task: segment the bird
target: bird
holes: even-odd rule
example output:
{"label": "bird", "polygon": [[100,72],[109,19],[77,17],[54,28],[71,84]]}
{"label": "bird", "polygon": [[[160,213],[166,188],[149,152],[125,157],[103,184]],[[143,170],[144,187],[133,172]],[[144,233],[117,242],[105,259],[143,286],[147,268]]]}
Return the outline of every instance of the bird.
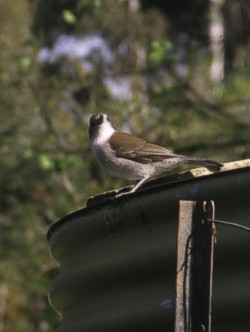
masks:
{"label": "bird", "polygon": [[136,136],[123,132],[117,131],[112,124],[107,114],[103,113],[98,113],[91,116],[89,120],[89,140],[92,151],[95,157],[104,168],[110,173],[115,176],[124,178],[128,180],[135,181],[135,184],[130,191],[115,196],[117,197],[135,192],[150,178],[184,164],[190,164],[202,166],[218,170],[224,165],[219,162],[207,159],[185,156],[176,154],[166,148],[146,141]]}

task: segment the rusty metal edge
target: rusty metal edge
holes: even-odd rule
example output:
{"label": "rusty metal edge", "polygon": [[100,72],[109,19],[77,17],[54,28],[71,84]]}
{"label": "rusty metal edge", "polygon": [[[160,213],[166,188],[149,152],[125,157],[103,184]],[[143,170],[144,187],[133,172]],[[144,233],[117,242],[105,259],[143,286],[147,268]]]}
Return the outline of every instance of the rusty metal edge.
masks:
{"label": "rusty metal edge", "polygon": [[[151,193],[155,191],[163,190],[177,186],[181,184],[190,183],[197,181],[197,177],[183,178],[178,180],[178,173],[177,175],[177,179],[166,183],[164,182],[170,177],[166,176],[147,182],[145,186],[142,189],[123,197],[114,200],[106,199],[99,201],[95,204],[90,205],[82,208],[76,211],[70,213],[64,217],[60,219],[54,224],[50,227],[46,235],[47,241],[49,241],[58,228],[62,227],[64,223],[66,223],[70,220],[79,217],[83,216],[97,209],[107,205],[116,205],[122,202],[127,201],[142,194],[147,194]],[[245,172],[249,171],[250,167],[247,160],[246,167],[235,168],[227,170],[226,167],[227,164],[225,164],[225,170],[221,172],[206,174],[198,177],[199,180],[205,179],[210,180],[208,179],[219,177],[223,177],[227,176],[231,174]],[[190,171],[185,172],[190,174]]]}

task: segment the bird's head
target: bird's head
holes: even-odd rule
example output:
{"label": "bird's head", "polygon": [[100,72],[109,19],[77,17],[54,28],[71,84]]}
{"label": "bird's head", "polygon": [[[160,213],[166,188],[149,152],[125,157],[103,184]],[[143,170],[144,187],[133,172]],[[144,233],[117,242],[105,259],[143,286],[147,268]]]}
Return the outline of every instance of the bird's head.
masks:
{"label": "bird's head", "polygon": [[90,140],[98,140],[99,143],[107,141],[112,136],[115,131],[115,130],[112,125],[108,118],[108,116],[104,113],[98,113],[93,115],[92,115],[89,121],[89,136]]}

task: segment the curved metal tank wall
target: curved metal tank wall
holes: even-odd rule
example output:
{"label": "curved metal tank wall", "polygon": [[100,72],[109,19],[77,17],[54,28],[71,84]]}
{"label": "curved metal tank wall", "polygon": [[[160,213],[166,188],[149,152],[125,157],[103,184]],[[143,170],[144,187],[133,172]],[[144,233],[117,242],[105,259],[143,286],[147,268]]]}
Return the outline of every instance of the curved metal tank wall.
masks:
{"label": "curved metal tank wall", "polygon": [[[149,184],[148,188],[115,201],[97,203],[68,215],[49,229],[48,238],[52,255],[60,268],[50,288],[50,301],[61,317],[61,322],[56,332],[143,332],[153,332],[174,331],[175,280],[176,268],[176,241],[178,222],[178,205],[180,199],[195,200],[214,200],[216,208],[216,218],[250,226],[250,170],[248,162],[248,167],[200,177],[155,185]],[[250,237],[249,233],[233,228],[217,226],[217,243],[215,249],[214,280],[212,319],[212,332],[250,331]]]}

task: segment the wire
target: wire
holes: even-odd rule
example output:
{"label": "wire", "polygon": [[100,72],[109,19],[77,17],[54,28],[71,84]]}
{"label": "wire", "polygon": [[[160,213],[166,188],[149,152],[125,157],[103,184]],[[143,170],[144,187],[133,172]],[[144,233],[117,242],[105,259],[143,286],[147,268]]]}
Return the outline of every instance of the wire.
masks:
{"label": "wire", "polygon": [[214,220],[208,219],[207,221],[217,224],[218,224],[234,227],[239,228],[243,230],[248,231],[250,232],[250,227],[248,227],[235,223],[224,221],[214,219],[216,220]]}

